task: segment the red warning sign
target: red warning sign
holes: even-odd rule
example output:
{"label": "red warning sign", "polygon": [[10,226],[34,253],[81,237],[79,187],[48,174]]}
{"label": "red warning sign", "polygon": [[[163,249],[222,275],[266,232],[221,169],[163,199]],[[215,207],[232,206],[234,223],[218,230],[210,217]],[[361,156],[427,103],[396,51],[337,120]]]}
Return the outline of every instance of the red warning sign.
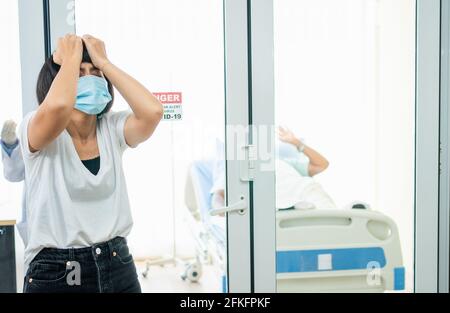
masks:
{"label": "red warning sign", "polygon": [[172,120],[174,121],[178,120],[182,120],[182,92],[158,92],[153,94],[161,103],[164,107],[164,111],[163,120],[168,121]]}
{"label": "red warning sign", "polygon": [[154,96],[163,104],[181,104],[182,102],[182,93],[180,92],[162,92],[158,93],[153,93]]}

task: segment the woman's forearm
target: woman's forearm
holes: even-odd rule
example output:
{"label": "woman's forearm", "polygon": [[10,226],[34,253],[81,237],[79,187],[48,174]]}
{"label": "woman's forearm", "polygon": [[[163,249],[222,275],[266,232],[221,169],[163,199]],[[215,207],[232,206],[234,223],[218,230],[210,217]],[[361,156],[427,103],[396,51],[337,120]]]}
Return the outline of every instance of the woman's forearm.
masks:
{"label": "woman's forearm", "polygon": [[79,78],[79,74],[80,70],[79,68],[80,64],[76,61],[70,61],[63,63],[60,70],[56,76],[43,103],[49,108],[60,109],[56,111],[63,111],[68,116],[59,116],[62,118],[66,117],[68,120],[76,101],[77,91],[77,82]]}
{"label": "woman's forearm", "polygon": [[150,138],[163,116],[163,109],[162,105],[156,97],[135,79],[110,62],[107,57],[104,43],[100,40],[90,35],[84,35],[83,39],[94,65],[103,72],[103,73],[110,81],[128,103],[133,112],[127,119],[124,126],[124,134],[127,144],[131,146],[136,146]]}
{"label": "woman's forearm", "polygon": [[295,144],[299,150],[303,145],[303,152],[309,159],[311,164],[314,165],[319,166],[324,168],[324,169],[328,167],[329,163],[327,159],[318,152],[312,148],[306,145],[299,140],[298,141],[297,139]]}
{"label": "woman's forearm", "polygon": [[304,154],[309,158],[311,163],[315,165],[317,165],[323,167],[323,169],[326,169],[327,168],[329,164],[328,160],[315,150],[305,145],[304,150]]}
{"label": "woman's forearm", "polygon": [[79,77],[79,70],[80,64],[77,59],[72,60],[68,59],[62,64],[60,69],[51,86],[50,90],[31,121],[28,130],[29,142],[30,150],[34,152],[42,149],[54,140],[67,126],[70,120],[73,109],[76,101],[77,87],[77,81]]}
{"label": "woman's forearm", "polygon": [[109,62],[102,66],[102,71],[124,98],[130,106],[137,120],[150,121],[159,120],[162,114],[163,108],[161,104],[157,98],[141,84],[135,79],[110,62]]}

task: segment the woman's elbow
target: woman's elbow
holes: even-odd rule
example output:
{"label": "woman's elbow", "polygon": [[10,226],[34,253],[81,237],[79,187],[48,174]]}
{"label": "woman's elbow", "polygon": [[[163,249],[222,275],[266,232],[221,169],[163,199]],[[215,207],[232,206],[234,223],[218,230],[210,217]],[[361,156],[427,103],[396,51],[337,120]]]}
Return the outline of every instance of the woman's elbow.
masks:
{"label": "woman's elbow", "polygon": [[152,132],[153,134],[153,131],[157,126],[163,118],[164,114],[164,111],[162,105],[160,106],[162,107],[155,109],[155,110],[153,114],[152,122],[151,124],[153,125],[152,130],[153,128]]}
{"label": "woman's elbow", "polygon": [[316,165],[311,171],[311,176],[314,176],[319,174],[325,171],[329,166],[329,162],[325,160],[323,163],[319,164]]}
{"label": "woman's elbow", "polygon": [[137,118],[145,120],[147,123],[151,123],[155,121],[159,121],[163,118],[164,110],[163,106],[156,98],[154,99],[149,100],[149,102],[144,105],[145,111],[142,111],[141,115]]}
{"label": "woman's elbow", "polygon": [[155,118],[158,122],[162,120],[164,113],[164,109],[162,105],[160,104],[154,111],[154,116]]}
{"label": "woman's elbow", "polygon": [[164,108],[160,101],[157,101],[155,107],[154,105],[153,113],[155,117],[158,121],[158,122],[163,118],[164,112]]}
{"label": "woman's elbow", "polygon": [[162,110],[154,109],[147,117],[147,118],[139,120],[139,126],[140,132],[144,138],[148,139],[151,136],[163,117],[163,110],[161,109]]}
{"label": "woman's elbow", "polygon": [[76,102],[71,103],[65,100],[66,99],[62,99],[60,100],[53,100],[44,102],[41,106],[41,108],[45,106],[46,110],[45,111],[54,117],[70,117],[71,114],[74,108],[74,103]]}
{"label": "woman's elbow", "polygon": [[329,162],[325,160],[319,167],[318,169],[318,173],[317,174],[324,172],[327,168],[328,170],[329,164]]}
{"label": "woman's elbow", "polygon": [[153,130],[159,123],[162,119],[164,114],[164,111],[162,105],[161,106],[153,107],[149,112],[145,121],[146,128],[150,129],[148,130]]}

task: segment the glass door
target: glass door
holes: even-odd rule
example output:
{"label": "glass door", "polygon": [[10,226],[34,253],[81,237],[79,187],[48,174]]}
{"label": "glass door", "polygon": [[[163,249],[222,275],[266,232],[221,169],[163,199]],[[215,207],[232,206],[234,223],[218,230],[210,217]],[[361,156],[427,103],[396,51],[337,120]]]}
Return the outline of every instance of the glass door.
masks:
{"label": "glass door", "polygon": [[279,0],[274,2],[275,58],[275,121],[277,132],[276,195],[277,201],[277,287],[279,292],[300,291],[387,291],[396,290],[413,291],[414,235],[415,69],[415,1],[366,0],[362,1],[341,0],[301,1]]}
{"label": "glass door", "polygon": [[[8,166],[8,152],[2,144],[0,147],[3,162],[0,162],[0,242],[0,258],[2,262],[0,268],[0,275],[1,279],[0,288],[1,292],[14,292],[21,289],[20,283],[23,279],[22,261],[24,248],[19,232],[14,232],[14,226],[20,223],[21,205],[22,185],[15,176],[12,176]],[[4,74],[0,78],[1,90],[5,101],[0,106],[1,110],[0,117],[0,128],[3,128],[4,123],[8,120],[14,120],[17,124],[21,119],[22,114],[21,101],[22,99],[20,47],[19,34],[19,15],[17,1],[12,0],[2,1],[0,13],[0,34],[6,43],[0,53],[0,58],[9,61],[4,63]]]}
{"label": "glass door", "polygon": [[[68,32],[80,35],[89,34],[104,40],[109,59],[150,89],[164,106],[164,119],[150,140],[136,149],[125,152],[123,160],[134,224],[129,240],[130,249],[136,261],[143,292],[251,292],[250,246],[248,181],[241,179],[239,158],[225,158],[230,145],[245,149],[248,120],[247,63],[247,33],[240,31],[247,26],[245,1],[200,0],[141,0],[57,1],[49,0],[47,33],[51,51],[55,50],[58,37]],[[129,110],[129,106],[116,90],[113,111]]]}
{"label": "glass door", "polygon": [[[0,53],[1,58],[10,60],[5,68],[6,72],[0,79],[2,90],[5,96],[5,103],[1,107],[0,126],[1,128],[6,120],[14,120],[17,124],[20,120],[22,115],[21,104],[21,70],[19,43],[19,17],[17,4],[13,1],[5,1],[2,5],[0,17],[1,24],[0,33],[9,43]],[[0,208],[1,216],[0,220],[15,220],[16,214],[20,205],[21,193],[22,189],[20,184],[11,184],[2,178],[0,181]],[[8,174],[3,167],[3,163],[0,161],[0,173]]]}
{"label": "glass door", "polygon": [[[258,167],[253,181],[254,215],[255,254],[266,256],[266,262],[255,259],[256,289],[284,292],[409,292],[434,289],[436,284],[438,202],[439,126],[439,79],[438,54],[439,22],[432,19],[439,15],[439,1],[389,0],[277,0],[273,1],[250,1],[252,34],[251,44],[254,142],[258,155]],[[273,276],[268,263],[273,261],[276,267]],[[277,287],[271,289],[271,274]]]}

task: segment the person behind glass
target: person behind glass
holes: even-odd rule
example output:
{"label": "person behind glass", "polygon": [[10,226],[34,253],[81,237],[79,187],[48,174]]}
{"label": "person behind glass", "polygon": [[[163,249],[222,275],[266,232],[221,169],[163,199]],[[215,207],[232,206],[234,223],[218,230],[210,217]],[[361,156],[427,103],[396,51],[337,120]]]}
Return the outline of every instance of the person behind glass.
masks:
{"label": "person behind glass", "polygon": [[21,150],[19,148],[19,141],[16,134],[16,122],[12,120],[6,120],[3,125],[0,137],[0,142],[2,153],[3,170],[5,179],[11,182],[20,182],[24,180],[24,166],[22,158]]}
{"label": "person behind glass", "polygon": [[[19,183],[23,181],[25,177],[24,168],[24,164],[18,138],[16,132],[17,123],[13,120],[8,120],[4,122],[0,136],[0,142],[4,176],[6,180],[12,183]],[[25,195],[26,186],[24,186],[24,190],[22,196],[22,220],[16,225],[25,247],[27,245],[26,216],[26,204],[24,195]]]}
{"label": "person behind glass", "polygon": [[[278,209],[286,209],[278,207],[278,202],[283,204],[287,193],[297,191],[296,195],[299,205],[306,203],[310,203],[316,208],[335,208],[334,202],[318,182],[313,179],[313,177],[325,171],[329,166],[328,160],[321,154],[311,147],[304,144],[290,129],[279,126],[277,130],[278,137],[276,159],[281,160],[283,163],[276,163],[276,181],[276,200]],[[222,208],[225,204],[225,166],[224,161],[219,158],[215,163],[213,171],[213,185],[210,191],[211,201],[210,206],[215,209]],[[292,184],[297,185],[297,188],[292,189]],[[290,170],[286,171],[286,168],[291,168],[296,171]],[[292,197],[290,194],[288,197],[290,202]],[[224,155],[223,150],[219,154]],[[295,152],[291,151],[294,147]]]}
{"label": "person behind glass", "polygon": [[[69,34],[59,39],[56,52],[44,64],[38,78],[37,87],[38,109],[28,114],[22,121],[20,143],[24,159],[27,190],[28,219],[27,224],[28,244],[25,250],[25,269],[24,292],[141,292],[135,265],[128,248],[126,238],[132,227],[132,220],[121,156],[128,147],[134,147],[150,138],[162,118],[163,108],[160,102],[140,83],[113,64],[108,58],[102,41],[90,35],[78,36]],[[113,86],[117,89],[132,109],[116,113],[110,110],[113,104]]]}

